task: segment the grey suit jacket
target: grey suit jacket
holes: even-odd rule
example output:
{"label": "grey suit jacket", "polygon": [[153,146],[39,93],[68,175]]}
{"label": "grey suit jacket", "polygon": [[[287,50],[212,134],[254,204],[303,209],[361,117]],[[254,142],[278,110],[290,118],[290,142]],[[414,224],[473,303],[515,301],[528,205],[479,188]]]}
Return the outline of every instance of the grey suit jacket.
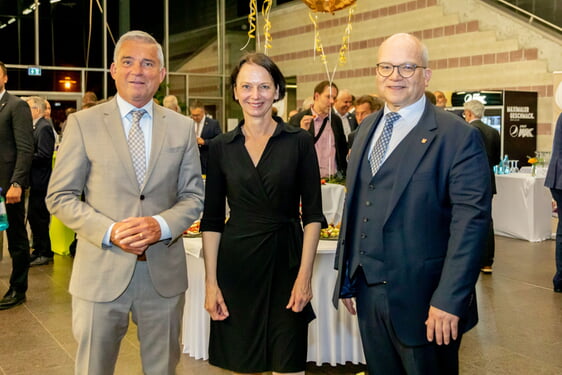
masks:
{"label": "grey suit jacket", "polygon": [[[77,232],[79,241],[70,283],[70,292],[75,296],[95,302],[105,302],[114,300],[125,290],[132,276],[137,260],[136,255],[125,252],[116,246],[106,247],[101,244],[104,236],[111,224],[129,217],[161,215],[170,227],[172,239],[155,243],[147,249],[146,253],[149,270],[155,289],[164,297],[171,297],[184,292],[187,287],[187,275],[184,250],[181,238],[183,231],[199,218],[202,209],[203,189],[197,148],[193,126],[188,118],[154,104],[151,153],[144,186],[139,190],[117,104],[114,99],[109,102],[71,115],[68,120],[64,138],[58,152],[46,199],[49,210],[70,228]],[[83,191],[85,196],[85,202],[80,199]]]}

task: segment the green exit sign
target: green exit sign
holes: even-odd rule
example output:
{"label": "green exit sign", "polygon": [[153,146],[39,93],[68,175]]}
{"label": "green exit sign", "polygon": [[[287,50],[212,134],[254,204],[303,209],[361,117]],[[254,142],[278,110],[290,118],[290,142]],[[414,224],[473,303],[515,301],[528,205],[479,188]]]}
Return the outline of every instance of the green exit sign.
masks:
{"label": "green exit sign", "polygon": [[28,67],[28,75],[31,76],[41,76],[42,71],[40,67]]}

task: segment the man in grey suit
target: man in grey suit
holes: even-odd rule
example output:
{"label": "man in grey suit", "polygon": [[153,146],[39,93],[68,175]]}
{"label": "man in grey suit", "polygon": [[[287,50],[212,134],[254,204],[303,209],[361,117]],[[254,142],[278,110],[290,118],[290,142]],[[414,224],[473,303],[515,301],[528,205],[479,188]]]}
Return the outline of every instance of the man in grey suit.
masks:
{"label": "man in grey suit", "polygon": [[385,108],[363,120],[351,152],[347,174],[347,196],[336,256],[336,266],[339,271],[334,296],[335,304],[340,297],[350,313],[357,313],[363,346],[370,375],[385,374],[458,374],[458,352],[462,334],[477,323],[475,286],[479,273],[480,260],[490,221],[490,179],[485,150],[479,132],[457,116],[438,109],[426,100],[424,92],[431,77],[427,48],[411,34],[396,34],[384,41],[379,48],[376,71],[379,94],[385,98]]}
{"label": "man in grey suit", "polygon": [[[114,370],[121,340],[127,332],[130,314],[138,329],[143,370],[145,374],[174,374],[180,355],[179,335],[187,280],[185,256],[181,235],[198,218],[202,209],[203,189],[194,130],[190,120],[184,116],[154,104],[152,98],[166,74],[161,46],[149,34],[139,31],[131,31],[122,36],[116,46],[110,71],[117,88],[117,94],[111,101],[70,115],[63,140],[59,149],[47,196],[47,205],[52,214],[77,233],[79,238],[70,284],[73,308],[73,333],[78,342],[76,374],[111,374]],[[85,200],[80,199],[83,192]]]}
{"label": "man in grey suit", "polygon": [[29,253],[29,243],[25,223],[24,189],[28,186],[29,174],[33,157],[34,143],[31,111],[26,102],[8,93],[4,88],[8,80],[7,70],[4,64],[0,61],[0,186],[6,199],[6,207],[9,223],[7,231],[8,245],[8,250],[12,259],[12,272],[10,278],[10,286],[0,303],[0,310],[8,309],[23,303],[26,299],[26,292],[28,287]]}

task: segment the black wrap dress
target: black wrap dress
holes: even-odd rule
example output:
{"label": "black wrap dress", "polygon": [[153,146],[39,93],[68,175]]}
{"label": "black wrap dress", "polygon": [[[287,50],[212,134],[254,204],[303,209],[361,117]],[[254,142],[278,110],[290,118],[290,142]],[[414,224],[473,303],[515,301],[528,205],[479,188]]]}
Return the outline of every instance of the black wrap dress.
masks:
{"label": "black wrap dress", "polygon": [[[254,165],[244,145],[245,138],[242,132],[243,121],[232,131],[216,137],[210,145],[207,175],[204,213],[201,223],[201,231],[222,232],[218,255],[217,279],[230,315],[225,321],[212,321],[209,348],[209,363],[236,372],[261,372],[268,371],[291,372],[303,371],[306,363],[308,323],[315,317],[310,303],[298,314],[286,308],[299,269],[302,250],[303,226],[309,223],[322,221],[321,191],[319,169],[312,138],[306,131],[284,124],[278,117],[276,129],[265,148],[258,165]],[[230,209],[228,220],[225,225],[225,197]]]}

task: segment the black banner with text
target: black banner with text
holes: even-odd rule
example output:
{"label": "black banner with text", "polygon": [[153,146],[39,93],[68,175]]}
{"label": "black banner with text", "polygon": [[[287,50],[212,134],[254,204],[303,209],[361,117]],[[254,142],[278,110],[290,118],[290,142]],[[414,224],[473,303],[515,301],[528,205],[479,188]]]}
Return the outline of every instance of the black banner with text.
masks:
{"label": "black banner with text", "polygon": [[534,157],[537,145],[537,99],[538,97],[536,92],[504,91],[503,116],[503,125],[502,129],[503,133],[504,150],[504,154],[507,154],[510,160],[519,160],[519,167],[529,165],[528,161],[528,157]]}

